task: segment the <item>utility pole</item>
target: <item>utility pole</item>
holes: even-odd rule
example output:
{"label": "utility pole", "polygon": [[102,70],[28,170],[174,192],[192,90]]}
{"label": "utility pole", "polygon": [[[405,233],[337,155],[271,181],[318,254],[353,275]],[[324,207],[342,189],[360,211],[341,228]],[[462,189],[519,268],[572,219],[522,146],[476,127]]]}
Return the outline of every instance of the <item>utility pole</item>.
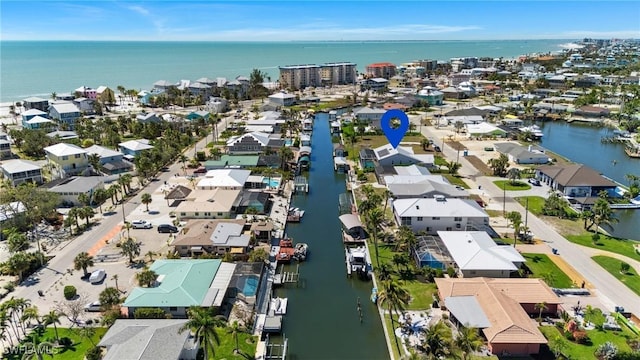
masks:
{"label": "utility pole", "polygon": [[526,197],[525,200],[525,229],[527,228],[528,212],[528,197]]}
{"label": "utility pole", "polygon": [[506,182],[503,182],[503,217],[506,217]]}

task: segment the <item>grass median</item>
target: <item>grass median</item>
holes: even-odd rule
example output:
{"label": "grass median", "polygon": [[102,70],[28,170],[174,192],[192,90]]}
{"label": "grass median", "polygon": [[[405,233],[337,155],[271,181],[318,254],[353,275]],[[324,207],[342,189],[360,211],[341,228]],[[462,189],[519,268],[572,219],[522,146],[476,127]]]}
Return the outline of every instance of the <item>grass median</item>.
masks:
{"label": "grass median", "polygon": [[624,262],[618,259],[605,256],[593,256],[592,259],[611,274],[623,283],[636,294],[640,296],[640,278],[635,270],[631,267],[625,270],[623,270],[621,266]]}

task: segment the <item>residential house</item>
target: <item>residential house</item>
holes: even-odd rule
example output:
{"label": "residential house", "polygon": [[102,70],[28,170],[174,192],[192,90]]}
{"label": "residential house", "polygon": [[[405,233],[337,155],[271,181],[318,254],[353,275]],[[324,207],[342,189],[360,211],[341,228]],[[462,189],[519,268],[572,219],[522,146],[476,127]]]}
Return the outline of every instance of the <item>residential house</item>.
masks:
{"label": "residential house", "polygon": [[420,99],[427,101],[430,106],[439,106],[443,104],[444,97],[444,93],[440,92],[442,91],[427,89],[423,89],[418,92],[417,97]]}
{"label": "residential house", "polygon": [[7,160],[0,163],[0,167],[2,175],[5,179],[7,179],[15,186],[25,182],[39,184],[43,183],[43,179],[41,166],[38,165],[32,161],[20,159],[13,159],[11,160]]}
{"label": "residential house", "polygon": [[365,123],[371,126],[376,128],[380,128],[380,121],[382,117],[386,112],[386,110],[378,108],[363,107],[354,112],[357,121]]}
{"label": "residential house", "polygon": [[172,213],[181,221],[185,219],[226,219],[234,217],[236,213],[235,205],[241,192],[240,189],[233,190],[219,189],[214,190],[195,190],[186,196],[179,204]]}
{"label": "residential house", "polygon": [[132,160],[141,153],[145,151],[153,148],[149,140],[145,139],[138,139],[134,140],[131,140],[118,144],[121,152],[123,153],[125,158]]}
{"label": "residential house", "polygon": [[26,110],[35,109],[39,110],[43,112],[47,112],[49,109],[49,103],[48,99],[46,99],[38,97],[30,97],[23,100],[22,105]]}
{"label": "residential house", "polygon": [[186,318],[188,309],[193,306],[209,308],[221,306],[224,299],[236,266],[236,264],[223,262],[218,259],[170,259],[165,260],[157,260],[148,268],[159,276],[152,287],[135,287],[122,305],[123,312],[129,317],[133,317],[136,309],[141,308],[160,308],[173,318]]}
{"label": "residential house", "polygon": [[[0,204],[0,228],[8,229],[14,227],[19,228],[27,226],[29,219],[25,216],[26,210],[24,203],[17,201],[8,203]],[[6,238],[2,232],[0,232],[0,240],[5,240]]]}
{"label": "residential house", "polygon": [[22,123],[23,128],[28,129],[32,129],[32,130],[44,128],[52,128],[55,126],[53,121],[43,116],[34,116],[29,119],[30,120],[24,121],[24,117]]}
{"label": "residential house", "polygon": [[202,190],[213,190],[217,189],[240,190],[244,188],[248,178],[251,174],[251,170],[233,169],[217,169],[215,170],[210,170],[197,182],[196,188]]}
{"label": "residential house", "polygon": [[[410,165],[408,166],[396,166],[392,167],[392,171],[389,172],[389,174],[394,175],[419,176],[422,175],[431,175],[430,171],[426,167],[415,165]],[[449,182],[443,176],[442,181]]]}
{"label": "residential house", "polygon": [[57,103],[50,106],[49,111],[50,117],[55,120],[62,124],[66,124],[69,129],[73,129],[76,121],[81,116],[81,112],[75,104],[71,102],[67,102],[65,103]]}
{"label": "residential house", "polygon": [[268,97],[269,102],[277,106],[291,106],[295,104],[297,100],[295,95],[286,93],[284,92],[279,92],[274,94],[273,94]]}
{"label": "residential house", "polygon": [[120,152],[97,145],[94,145],[84,150],[90,155],[97,155],[102,169],[93,169],[97,171],[102,171],[108,174],[117,174],[126,172],[131,170],[133,166],[130,162],[124,161],[124,154]]}
{"label": "residential house", "polygon": [[600,118],[609,116],[610,112],[610,110],[606,108],[594,106],[589,106],[585,105],[577,109],[574,113],[576,115],[587,117],[596,118]]}
{"label": "residential house", "polygon": [[199,345],[195,336],[189,331],[181,331],[188,321],[187,319],[117,319],[102,338],[97,346],[106,348],[106,352],[101,359],[106,360],[146,360],[153,359],[176,360],[195,360],[199,349]]}
{"label": "residential house", "polygon": [[48,137],[54,139],[61,142],[70,140],[79,139],[79,137],[75,131],[61,130],[57,130],[49,132],[45,135]]}
{"label": "residential house", "polygon": [[393,198],[397,199],[416,198],[433,198],[437,196],[443,196],[447,198],[453,198],[464,199],[469,198],[469,193],[462,188],[451,185],[442,175],[420,175],[416,176],[400,175],[393,175],[389,176],[384,176],[384,181],[389,191],[393,194]]}
{"label": "residential house", "polygon": [[77,98],[85,98],[91,100],[95,100],[97,97],[97,90],[86,86],[82,86],[74,90],[75,95],[76,94]]}
{"label": "residential house", "polygon": [[189,92],[195,97],[199,97],[204,100],[208,98],[212,93],[212,88],[210,85],[201,83],[199,82],[189,83],[188,88]]}
{"label": "residential house", "polygon": [[227,111],[228,109],[228,103],[226,99],[219,97],[209,97],[209,99],[206,103],[206,108],[210,113],[217,114],[223,113]]}
{"label": "residential house", "polygon": [[21,113],[22,123],[23,128],[32,128],[27,122],[32,119],[38,117],[40,117],[46,119],[48,115],[47,112],[34,108],[32,108]]}
{"label": "residential house", "polygon": [[395,148],[389,144],[386,144],[374,149],[374,153],[376,158],[376,162],[381,166],[403,165],[424,164],[428,166],[433,166],[434,162],[434,156],[430,154],[414,154],[412,147],[407,147],[399,146]]}
{"label": "residential house", "polygon": [[237,214],[242,214],[246,213],[248,209],[252,208],[259,214],[268,214],[271,209],[272,203],[270,199],[270,194],[264,192],[258,191],[251,191],[243,190],[239,196],[234,203],[234,207]]}
{"label": "residential house", "polygon": [[496,143],[495,146],[496,151],[507,156],[510,162],[517,164],[546,164],[551,162],[551,158],[545,154],[544,149],[537,146],[528,145],[528,147],[524,147],[516,143],[509,142],[507,143]]}
{"label": "residential house", "polygon": [[43,186],[47,191],[59,194],[62,205],[83,206],[78,197],[82,194],[86,195],[90,200],[97,189],[104,189],[105,176],[76,176],[72,177],[55,180],[44,185]]}
{"label": "residential house", "polygon": [[533,318],[538,316],[539,312],[534,304],[545,303],[547,307],[543,314],[557,314],[561,302],[552,290],[541,279],[529,278],[503,278],[493,279],[482,277],[476,278],[441,278],[435,279],[441,304],[450,314],[450,320],[461,326],[471,327],[480,329],[483,336],[487,341],[489,350],[492,354],[501,356],[507,353],[511,356],[535,354],[539,353],[541,345],[546,344],[547,340],[540,331],[536,322]]}
{"label": "residential house", "polygon": [[95,113],[94,106],[94,100],[84,97],[80,97],[73,100],[73,104],[77,107],[81,114],[93,114]]}
{"label": "residential house", "polygon": [[378,93],[386,91],[389,84],[389,80],[382,78],[371,78],[360,81],[360,91],[370,91]]}
{"label": "residential house", "polygon": [[489,216],[474,200],[460,199],[448,199],[442,196],[438,196],[434,198],[413,198],[392,200],[392,205],[394,216],[398,225],[404,225],[409,227],[415,232],[426,231],[427,234],[434,235],[439,231],[459,231],[482,230],[486,229],[489,224]]}
{"label": "residential house", "polygon": [[209,160],[204,162],[203,165],[207,170],[223,169],[226,168],[241,169],[254,168],[258,166],[260,155],[230,155],[226,154],[221,156],[219,160]]}
{"label": "residential house", "polygon": [[148,112],[150,113],[142,112],[144,113],[137,114],[136,117],[136,121],[143,124],[148,123],[159,123],[161,122],[161,118],[154,112]]}
{"label": "residential house", "polygon": [[561,192],[562,194],[573,198],[581,204],[587,205],[593,202],[594,198],[597,198],[600,192],[603,191],[613,194],[617,186],[614,182],[605,178],[595,170],[582,164],[569,164],[567,165],[549,165],[541,166],[536,169],[536,178],[548,185],[554,190]]}
{"label": "residential house", "polygon": [[503,138],[507,136],[507,132],[501,129],[497,126],[487,122],[483,122],[476,124],[469,124],[465,125],[467,134],[472,138],[481,137],[481,138],[488,137],[498,137]]}
{"label": "residential house", "polygon": [[465,92],[455,87],[448,87],[440,90],[443,93],[444,99],[452,99],[456,100],[468,98]]}
{"label": "residential house", "polygon": [[459,109],[449,111],[449,112],[445,113],[445,116],[449,117],[462,116],[479,116],[483,118],[481,119],[485,119],[491,114],[491,110],[478,108],[479,107],[473,107],[469,108]]}
{"label": "residential house", "polygon": [[213,254],[221,256],[227,253],[238,254],[246,254],[251,240],[250,224],[243,219],[230,220],[194,220],[188,221],[182,232],[178,235],[171,245],[174,247],[174,251],[182,256],[187,256],[192,257],[204,254]]}
{"label": "residential house", "polygon": [[198,111],[193,111],[188,114],[185,118],[190,121],[202,121],[206,124],[208,123],[210,114],[208,111],[200,110]]}
{"label": "residential house", "polygon": [[58,173],[60,177],[64,177],[79,174],[88,168],[88,159],[87,152],[83,149],[73,144],[59,143],[54,145],[44,148],[48,162]]}
{"label": "residential house", "polygon": [[511,245],[497,245],[493,239],[484,231],[438,231],[438,235],[441,241],[446,247],[447,251],[455,263],[459,275],[466,278],[473,277],[505,278],[509,278],[512,273],[518,270],[525,261],[522,255]]}
{"label": "residential house", "polygon": [[339,143],[334,143],[333,146],[333,156],[336,157],[346,157],[347,155],[346,149],[343,144]]}
{"label": "residential house", "polygon": [[169,81],[163,80],[159,80],[153,84],[154,89],[156,89],[162,92],[166,92],[167,91],[171,88],[176,88],[177,86],[177,84],[168,82]]}
{"label": "residential house", "polygon": [[284,140],[273,137],[265,133],[258,132],[244,133],[243,135],[230,138],[227,142],[227,150],[229,154],[258,154],[264,152],[267,147],[277,149],[284,145]]}
{"label": "residential house", "polygon": [[12,156],[11,149],[11,143],[8,139],[8,137],[6,133],[0,131],[0,159],[9,158]]}

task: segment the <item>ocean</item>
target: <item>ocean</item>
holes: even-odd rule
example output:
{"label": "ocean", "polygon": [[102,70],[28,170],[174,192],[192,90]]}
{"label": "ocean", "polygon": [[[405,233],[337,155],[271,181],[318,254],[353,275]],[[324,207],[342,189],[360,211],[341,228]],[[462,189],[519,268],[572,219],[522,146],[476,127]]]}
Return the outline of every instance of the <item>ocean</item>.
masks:
{"label": "ocean", "polygon": [[148,89],[158,80],[176,82],[183,79],[194,80],[203,77],[213,78],[222,77],[232,79],[240,75],[248,76],[252,69],[257,68],[264,72],[274,81],[279,77],[278,66],[297,64],[316,64],[346,61],[356,63],[359,71],[364,71],[365,65],[376,62],[391,62],[397,64],[419,59],[447,60],[453,57],[497,57],[512,58],[525,54],[560,51],[569,40],[502,40],[498,41],[400,41],[328,42],[139,42],[95,41],[0,41],[0,102],[20,101],[28,96],[37,96],[49,98],[51,93],[68,93],[81,86],[96,87],[104,85],[114,89],[120,85],[128,89]]}

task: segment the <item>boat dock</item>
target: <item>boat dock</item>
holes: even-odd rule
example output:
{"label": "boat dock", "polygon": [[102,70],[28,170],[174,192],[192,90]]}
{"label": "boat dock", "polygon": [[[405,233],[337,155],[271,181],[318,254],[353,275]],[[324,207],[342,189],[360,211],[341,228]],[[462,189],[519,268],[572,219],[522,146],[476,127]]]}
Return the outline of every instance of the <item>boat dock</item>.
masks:
{"label": "boat dock", "polygon": [[629,203],[625,204],[611,204],[608,206],[612,209],[640,209],[640,203],[637,204],[633,203]]}
{"label": "boat dock", "polygon": [[295,272],[286,272],[284,271],[284,267],[281,267],[281,269],[280,273],[278,273],[274,274],[273,280],[273,284],[276,285],[282,285],[290,283],[297,283],[299,279],[299,264],[298,264]]}
{"label": "boat dock", "polygon": [[309,191],[309,186],[307,178],[303,176],[296,176],[294,180],[294,193],[300,193],[298,192],[308,193]]}

